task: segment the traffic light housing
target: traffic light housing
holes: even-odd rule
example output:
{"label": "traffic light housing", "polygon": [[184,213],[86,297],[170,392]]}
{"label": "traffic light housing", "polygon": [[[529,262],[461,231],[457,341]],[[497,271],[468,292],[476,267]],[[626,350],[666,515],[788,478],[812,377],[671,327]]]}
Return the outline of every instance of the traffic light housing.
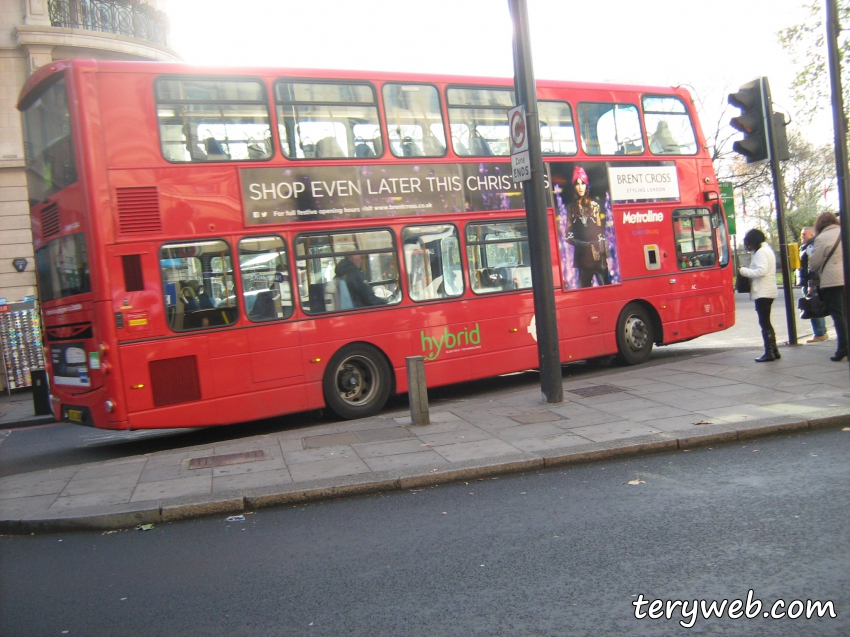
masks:
{"label": "traffic light housing", "polygon": [[729,94],[728,99],[729,103],[742,111],[740,115],[731,119],[730,124],[735,129],[744,133],[744,139],[733,143],[733,150],[746,157],[747,164],[755,164],[770,161],[770,148],[767,125],[767,118],[770,106],[770,99],[767,87],[766,78],[758,78],[740,87],[738,92]]}

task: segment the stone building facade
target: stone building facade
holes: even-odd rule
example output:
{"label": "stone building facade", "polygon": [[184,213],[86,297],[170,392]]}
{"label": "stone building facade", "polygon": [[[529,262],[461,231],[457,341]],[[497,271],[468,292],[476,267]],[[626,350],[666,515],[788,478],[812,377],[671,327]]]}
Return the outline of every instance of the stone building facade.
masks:
{"label": "stone building facade", "polygon": [[[180,57],[169,47],[165,8],[166,0],[28,0],[0,0],[0,296],[13,303],[36,293],[36,278],[27,197],[21,117],[16,105],[19,93],[27,77],[36,69],[55,60],[75,58],[179,61]],[[23,272],[18,272],[12,262],[23,257],[29,262]]]}

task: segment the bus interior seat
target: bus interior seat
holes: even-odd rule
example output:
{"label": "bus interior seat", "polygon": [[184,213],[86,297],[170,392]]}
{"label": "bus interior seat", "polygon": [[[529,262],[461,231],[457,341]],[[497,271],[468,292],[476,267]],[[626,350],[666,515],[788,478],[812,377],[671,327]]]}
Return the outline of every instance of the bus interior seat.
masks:
{"label": "bus interior seat", "polygon": [[351,297],[347,283],[345,280],[339,279],[337,280],[338,300],[337,308],[341,310],[352,309],[356,306],[355,305]]}
{"label": "bus interior seat", "polygon": [[422,156],[422,152],[418,146],[411,137],[407,136],[401,141],[401,145],[403,156],[407,157]]}
{"label": "bus interior seat", "polygon": [[226,152],[221,144],[217,139],[210,137],[205,140],[204,144],[208,159],[229,159],[229,156]]}
{"label": "bus interior seat", "polygon": [[493,153],[487,141],[476,131],[470,136],[469,143],[469,149],[472,155],[479,156],[491,156]]}
{"label": "bus interior seat", "polygon": [[374,150],[375,156],[381,156],[383,153],[383,148],[382,139],[379,134],[372,139],[372,143]]}
{"label": "bus interior seat", "polygon": [[368,145],[365,141],[362,140],[355,142],[355,157],[376,157],[375,153]]}
{"label": "bus interior seat", "polygon": [[252,320],[259,321],[269,320],[276,318],[276,310],[273,296],[271,291],[264,291],[257,294],[249,315]]}
{"label": "bus interior seat", "polygon": [[308,303],[310,313],[322,313],[327,312],[325,300],[325,283],[311,283],[308,287],[309,300]]}
{"label": "bus interior seat", "polygon": [[423,145],[425,152],[424,154],[428,156],[440,156],[445,154],[445,147],[433,133],[427,130],[423,140]]}
{"label": "bus interior seat", "polygon": [[344,158],[347,156],[340,146],[335,138],[329,136],[321,139],[316,144],[316,157],[323,158]]}
{"label": "bus interior seat", "polygon": [[456,138],[453,138],[452,141],[453,147],[456,155],[461,156],[466,156],[470,155],[469,149]]}

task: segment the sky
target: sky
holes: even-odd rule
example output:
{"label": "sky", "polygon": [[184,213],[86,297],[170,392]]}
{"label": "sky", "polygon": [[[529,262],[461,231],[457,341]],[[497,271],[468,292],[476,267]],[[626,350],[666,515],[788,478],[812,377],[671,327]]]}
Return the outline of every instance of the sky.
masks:
{"label": "sky", "polygon": [[[171,25],[171,45],[188,63],[206,65],[372,70],[502,77],[513,77],[512,30],[507,0],[183,0],[170,0],[167,9]],[[793,97],[789,87],[795,75],[790,54],[779,46],[777,31],[804,21],[810,0],[642,0],[527,0],[535,78],[540,79],[688,86],[704,107],[699,117],[707,137],[717,128],[717,122],[738,114],[734,108],[724,114],[726,95],[755,77],[768,76],[775,107],[795,118]],[[827,115],[803,129],[814,143],[828,143],[832,137],[831,121]]]}

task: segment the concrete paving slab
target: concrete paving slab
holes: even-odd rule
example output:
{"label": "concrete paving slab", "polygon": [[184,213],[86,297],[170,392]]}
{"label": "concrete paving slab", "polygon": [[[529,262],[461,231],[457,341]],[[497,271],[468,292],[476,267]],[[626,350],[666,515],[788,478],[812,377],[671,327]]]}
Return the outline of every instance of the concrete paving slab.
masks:
{"label": "concrete paving slab", "polygon": [[660,430],[652,427],[630,421],[618,421],[620,422],[608,423],[572,428],[568,432],[583,437],[594,442],[605,442],[618,439],[627,438],[649,434],[660,433]]}
{"label": "concrete paving slab", "polygon": [[172,497],[178,497],[186,495],[197,495],[211,493],[212,475],[204,475],[179,478],[178,479],[141,483],[136,486],[130,501],[135,502]]}
{"label": "concrete paving slab", "polygon": [[312,436],[304,438],[303,442],[305,449],[317,449],[329,447],[337,447],[354,444],[361,442],[355,432],[341,432],[343,433],[326,434],[318,436]]}
{"label": "concrete paving slab", "polygon": [[350,457],[319,460],[288,465],[293,481],[297,482],[351,475],[370,472],[369,468],[358,456]]}
{"label": "concrete paving slab", "polygon": [[417,436],[409,439],[354,445],[353,448],[355,452],[361,459],[366,460],[381,457],[420,452],[426,449],[426,443],[424,443]]}
{"label": "concrete paving slab", "polygon": [[284,452],[284,459],[288,467],[300,463],[350,458],[357,457],[351,446],[333,446],[329,447],[310,449],[306,449],[302,451],[288,452]]}
{"label": "concrete paving slab", "polygon": [[451,462],[456,462],[468,460],[476,460],[484,458],[490,458],[518,453],[519,449],[515,446],[501,440],[493,439],[485,439],[487,440],[469,441],[446,445],[434,446],[432,449],[440,455]]}
{"label": "concrete paving slab", "polygon": [[536,437],[519,439],[512,442],[512,445],[521,450],[527,452],[540,452],[555,449],[560,449],[588,444],[588,439],[581,436],[565,432],[558,434],[553,434]]}
{"label": "concrete paving slab", "polygon": [[80,508],[89,507],[100,507],[114,505],[125,504],[131,501],[132,495],[136,487],[132,486],[127,488],[112,490],[105,490],[100,492],[86,493],[78,495],[59,495],[47,510],[51,512],[70,511]]}
{"label": "concrete paving slab", "polygon": [[228,475],[214,476],[212,480],[212,493],[263,487],[279,484],[289,484],[293,482],[290,472],[285,466],[258,472],[243,473]]}
{"label": "concrete paving slab", "polygon": [[449,464],[449,461],[434,451],[430,450],[420,451],[412,453],[407,453],[392,455],[376,456],[363,459],[371,471],[391,471],[417,467],[437,467]]}
{"label": "concrete paving slab", "polygon": [[363,430],[354,432],[359,442],[368,443],[403,439],[413,437],[413,435],[406,427],[390,427],[388,428]]}
{"label": "concrete paving slab", "polygon": [[0,519],[6,520],[23,518],[35,513],[47,511],[54,502],[58,496],[58,492],[57,494],[33,495],[0,500]]}

